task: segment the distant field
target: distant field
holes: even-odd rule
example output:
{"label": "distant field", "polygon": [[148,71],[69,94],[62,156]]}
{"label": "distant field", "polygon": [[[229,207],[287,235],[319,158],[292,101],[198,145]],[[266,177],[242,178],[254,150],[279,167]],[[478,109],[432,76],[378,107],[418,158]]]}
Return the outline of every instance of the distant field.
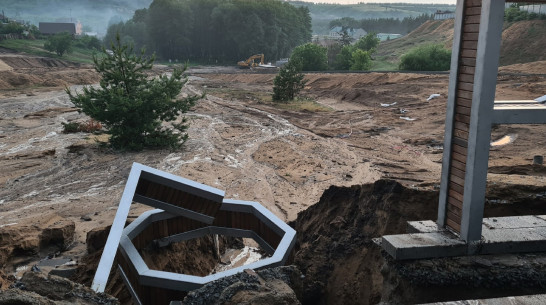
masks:
{"label": "distant field", "polygon": [[89,64],[93,64],[92,56],[95,51],[76,47],[73,48],[72,53],[66,54],[61,57],[55,54],[44,49],[45,40],[4,40],[0,42],[0,47],[3,47],[16,50],[16,51],[38,56],[48,57],[66,60],[76,62]]}

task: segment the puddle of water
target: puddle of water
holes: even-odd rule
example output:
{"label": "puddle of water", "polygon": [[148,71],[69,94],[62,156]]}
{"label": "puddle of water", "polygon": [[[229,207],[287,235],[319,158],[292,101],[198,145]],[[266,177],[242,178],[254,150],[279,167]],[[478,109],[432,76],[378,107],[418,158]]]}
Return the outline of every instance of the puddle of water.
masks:
{"label": "puddle of water", "polygon": [[510,135],[505,135],[505,136],[495,141],[491,142],[491,147],[494,147],[503,146],[511,143],[514,142],[517,137],[517,134],[508,134]]}
{"label": "puddle of water", "polygon": [[220,264],[214,269],[213,273],[222,272],[234,268],[250,264],[258,261],[262,258],[262,254],[260,253],[258,248],[253,247],[249,246],[246,246],[242,249],[228,249],[224,255],[223,254],[222,261],[230,262],[226,264]]}

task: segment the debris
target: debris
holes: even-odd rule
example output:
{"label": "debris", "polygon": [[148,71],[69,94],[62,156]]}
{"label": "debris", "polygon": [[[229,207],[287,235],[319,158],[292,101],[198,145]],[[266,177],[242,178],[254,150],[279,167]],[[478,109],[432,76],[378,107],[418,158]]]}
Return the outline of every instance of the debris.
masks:
{"label": "debris", "polygon": [[514,142],[517,137],[517,134],[508,134],[510,135],[505,135],[505,136],[497,140],[490,143],[490,146],[493,147],[503,146],[511,143]]}
{"label": "debris", "polygon": [[540,103],[546,103],[546,95],[543,96],[535,99],[535,101],[536,101]]}
{"label": "debris", "polygon": [[403,114],[408,112],[410,111],[404,108],[400,108],[399,111],[400,114]]}
{"label": "debris", "polygon": [[436,98],[441,97],[441,94],[432,94],[432,96],[431,94],[427,100],[428,101],[429,101]]}
{"label": "debris", "polygon": [[397,104],[397,102],[394,102],[389,104],[387,103],[380,103],[381,107],[389,107]]}
{"label": "debris", "polygon": [[417,118],[403,117],[402,116],[399,118],[407,121],[415,121],[416,119]]}

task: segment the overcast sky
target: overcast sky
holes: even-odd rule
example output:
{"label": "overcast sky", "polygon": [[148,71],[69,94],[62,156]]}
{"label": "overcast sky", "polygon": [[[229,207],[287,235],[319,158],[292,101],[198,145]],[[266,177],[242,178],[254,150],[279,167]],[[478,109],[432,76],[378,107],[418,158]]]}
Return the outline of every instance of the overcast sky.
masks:
{"label": "overcast sky", "polygon": [[441,4],[456,4],[456,0],[299,0],[301,1],[319,3],[327,3],[350,4],[355,4],[360,2],[369,3],[423,3],[432,4],[430,3]]}

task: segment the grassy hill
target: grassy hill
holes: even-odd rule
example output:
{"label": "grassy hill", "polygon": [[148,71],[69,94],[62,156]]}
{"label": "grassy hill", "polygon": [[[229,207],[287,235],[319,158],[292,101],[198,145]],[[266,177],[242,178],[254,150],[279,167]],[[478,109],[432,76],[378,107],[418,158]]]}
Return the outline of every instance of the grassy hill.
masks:
{"label": "grassy hill", "polygon": [[[502,39],[500,65],[509,65],[517,63],[524,63],[542,60],[546,60],[546,20],[535,20],[531,21],[522,21],[510,23],[506,23],[503,32]],[[443,44],[446,48],[451,49],[452,47],[454,20],[434,20],[428,21],[406,36],[394,40],[382,42],[375,53],[376,67],[380,69],[384,67],[396,68],[400,60],[400,57],[411,49],[423,44],[434,43]]]}
{"label": "grassy hill", "polygon": [[65,60],[75,62],[89,64],[93,64],[92,56],[95,51],[87,49],[76,47],[73,48],[72,53],[66,54],[61,57],[44,49],[45,40],[8,40],[0,41],[0,47],[2,47],[33,55],[53,58]]}
{"label": "grassy hill", "polygon": [[297,6],[304,6],[308,8],[312,18],[313,34],[327,34],[329,31],[329,22],[344,17],[350,17],[357,20],[366,19],[389,18],[402,19],[406,17],[416,17],[423,14],[432,14],[439,10],[455,10],[455,5],[427,4],[395,3],[364,3],[344,5],[315,3],[292,1],[290,3]]}
{"label": "grassy hill", "polygon": [[40,22],[48,22],[78,20],[81,22],[85,30],[104,34],[109,23],[116,23],[122,20],[127,20],[132,17],[136,9],[147,8],[153,0],[42,0],[38,1],[34,0],[2,0],[2,4],[0,8],[11,19],[19,20],[36,25]]}

